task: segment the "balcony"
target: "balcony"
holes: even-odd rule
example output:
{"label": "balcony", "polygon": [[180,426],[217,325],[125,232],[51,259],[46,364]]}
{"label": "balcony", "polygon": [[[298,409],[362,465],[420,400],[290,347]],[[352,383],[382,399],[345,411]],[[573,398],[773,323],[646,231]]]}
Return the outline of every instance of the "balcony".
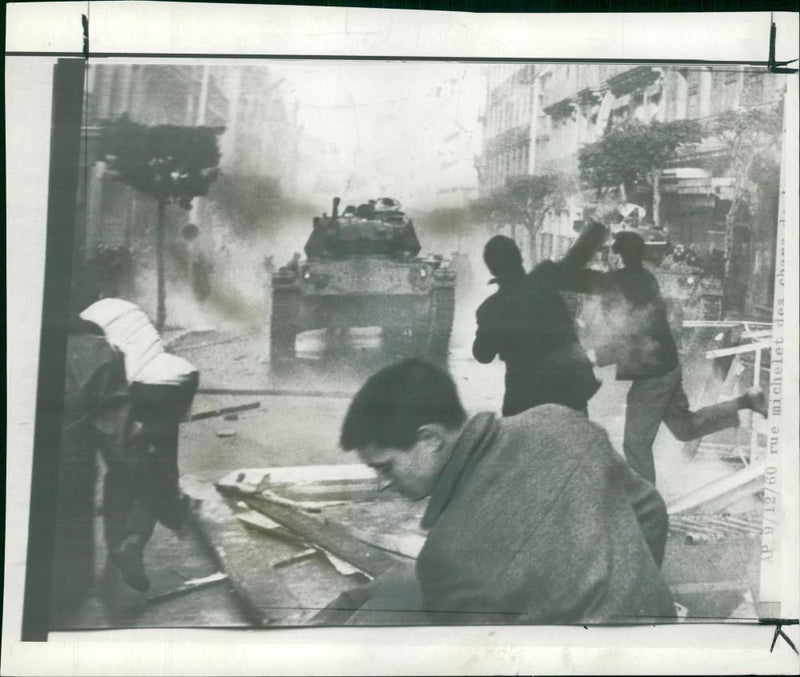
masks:
{"label": "balcony", "polygon": [[569,118],[574,119],[577,113],[577,104],[573,101],[572,97],[567,97],[556,102],[544,108],[544,112],[554,120],[563,120]]}
{"label": "balcony", "polygon": [[586,90],[599,90],[604,88],[609,75],[617,72],[622,67],[605,65],[585,64],[586,65],[573,66],[559,65],[553,69],[547,82],[543,78],[542,107],[548,108],[565,99],[572,99],[580,92]]}
{"label": "balcony", "polygon": [[622,72],[608,79],[607,84],[612,93],[618,98],[636,91],[645,89],[657,81],[661,76],[661,70],[648,66],[638,66]]}

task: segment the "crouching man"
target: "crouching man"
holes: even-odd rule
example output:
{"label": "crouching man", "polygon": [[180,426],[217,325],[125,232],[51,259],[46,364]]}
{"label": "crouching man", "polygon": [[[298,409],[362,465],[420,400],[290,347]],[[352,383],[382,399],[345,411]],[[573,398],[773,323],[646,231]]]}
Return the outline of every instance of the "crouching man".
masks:
{"label": "crouching man", "polygon": [[[182,358],[168,353],[158,332],[142,309],[123,299],[108,297],[96,301],[80,314],[81,318],[100,327],[109,343],[123,354],[130,395],[133,418],[140,424],[140,432],[135,438],[141,469],[139,480],[134,488],[139,508],[128,522],[126,531],[109,553],[109,561],[119,569],[126,583],[141,593],[149,590],[149,580],[144,569],[144,550],[152,535],[157,521],[172,530],[179,530],[187,522],[191,502],[180,490],[178,461],[179,425],[188,415],[199,384],[199,373],[194,366]],[[107,492],[107,500],[114,495]]]}
{"label": "crouching man", "polygon": [[429,535],[416,563],[416,578],[426,619],[435,624],[525,623],[538,624],[635,623],[673,620],[676,610],[659,568],[666,538],[667,520],[665,505],[653,486],[635,475],[613,450],[604,431],[577,411],[549,403],[503,419],[486,412],[467,419],[451,377],[424,361],[409,359],[383,369],[368,380],[352,401],[343,425],[340,442],[345,450],[356,450],[361,459],[391,481],[395,489],[411,499],[430,498],[422,523]]}

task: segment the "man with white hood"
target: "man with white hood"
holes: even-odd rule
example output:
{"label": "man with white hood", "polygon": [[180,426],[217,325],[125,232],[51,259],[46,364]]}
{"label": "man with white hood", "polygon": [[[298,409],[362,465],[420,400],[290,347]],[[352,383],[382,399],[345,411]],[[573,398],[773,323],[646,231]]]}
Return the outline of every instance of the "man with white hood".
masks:
{"label": "man with white hood", "polygon": [[140,427],[136,443],[142,446],[144,469],[139,501],[146,510],[138,512],[142,517],[129,523],[127,536],[109,555],[109,560],[119,568],[126,583],[143,593],[149,589],[149,581],[145,573],[143,559],[144,549],[152,534],[157,521],[174,531],[183,526],[188,515],[188,499],[180,491],[178,480],[178,443],[180,422],[186,419],[199,384],[199,371],[185,359],[168,353],[158,332],[144,311],[136,305],[123,299],[107,297],[96,301],[80,314],[81,318],[102,328],[107,340],[123,354],[134,418]]}

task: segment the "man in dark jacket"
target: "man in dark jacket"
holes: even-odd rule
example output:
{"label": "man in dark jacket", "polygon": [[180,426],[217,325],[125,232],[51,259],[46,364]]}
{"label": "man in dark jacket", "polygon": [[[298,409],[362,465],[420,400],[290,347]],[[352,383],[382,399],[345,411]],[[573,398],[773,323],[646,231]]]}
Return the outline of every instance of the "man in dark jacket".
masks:
{"label": "man in dark jacket", "polygon": [[132,426],[131,405],[122,355],[111,347],[97,326],[76,319],[71,325],[67,341],[64,394],[63,424],[60,447],[53,568],[53,609],[57,612],[78,603],[93,581],[94,559],[93,531],[96,471],[96,450],[101,452],[107,468],[103,494],[105,539],[110,552],[122,541],[130,522],[136,519],[136,488],[141,464],[129,445]]}
{"label": "man in dark jacket", "polygon": [[482,303],[477,312],[477,331],[473,346],[473,355],[478,362],[488,364],[498,356],[506,364],[505,393],[502,412],[506,417],[545,403],[557,403],[585,413],[588,401],[599,388],[592,366],[578,339],[573,320],[560,293],[565,287],[564,281],[573,271],[581,269],[592,250],[582,241],[560,262],[544,261],[526,275],[519,249],[511,238],[499,234],[488,241],[484,250],[484,260],[499,289]]}
{"label": "man in dark jacket", "polygon": [[124,538],[111,552],[111,559],[121,571],[125,582],[141,592],[146,592],[150,586],[144,567],[144,550],[152,535],[157,521],[173,530],[180,530],[189,518],[190,501],[180,490],[178,461],[179,425],[187,416],[199,383],[199,373],[194,366],[182,358],[168,353],[158,332],[142,309],[129,301],[107,296],[95,302],[81,312],[80,317],[101,327],[107,340],[123,354],[132,405],[132,416],[141,425],[137,441],[144,475],[137,490],[141,508],[138,519],[130,524]]}
{"label": "man in dark jacket", "polygon": [[752,409],[766,416],[766,403],[763,391],[755,387],[738,398],[692,411],[682,385],[682,377],[678,354],[668,321],[666,305],[655,278],[643,265],[645,244],[640,235],[631,231],[623,231],[616,236],[612,248],[612,253],[622,259],[623,267],[606,273],[585,270],[571,278],[574,290],[603,295],[603,335],[597,348],[590,352],[599,366],[616,363],[617,380],[631,380],[627,398],[623,449],[626,458],[633,469],[650,482],[655,482],[655,470],[652,447],[662,420],[679,441],[690,441],[726,428],[739,426],[737,409]]}
{"label": "man in dark jacket", "polygon": [[401,494],[416,500],[431,496],[422,523],[429,531],[415,569],[426,620],[440,624],[511,623],[543,624],[624,623],[674,619],[675,608],[659,568],[666,538],[667,520],[665,505],[654,487],[633,473],[611,447],[603,430],[569,407],[547,404],[501,420],[486,412],[467,419],[451,377],[428,363],[411,358],[382,370],[369,379],[352,401],[340,437],[343,449],[356,449],[361,459],[387,478]]}

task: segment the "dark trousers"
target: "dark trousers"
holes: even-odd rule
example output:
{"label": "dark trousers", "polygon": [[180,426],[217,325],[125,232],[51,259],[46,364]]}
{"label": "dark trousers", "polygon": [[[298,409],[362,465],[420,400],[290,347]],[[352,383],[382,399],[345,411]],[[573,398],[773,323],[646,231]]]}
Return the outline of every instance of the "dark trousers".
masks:
{"label": "dark trousers", "polygon": [[62,442],[62,454],[59,463],[58,483],[56,490],[54,534],[52,558],[51,601],[52,622],[57,626],[59,621],[58,613],[78,606],[84,599],[94,580],[94,492],[96,469],[94,452],[90,447],[81,445],[70,447]]}
{"label": "dark trousers", "polygon": [[145,466],[146,458],[141,444],[131,440],[118,455],[112,455],[104,450],[102,455],[106,470],[103,481],[103,511],[104,537],[108,551],[116,549],[129,533],[146,532],[148,539],[153,527],[148,526],[152,520],[151,513],[143,498],[146,485]]}
{"label": "dark trousers", "polygon": [[677,368],[662,376],[633,380],[628,393],[623,446],[625,457],[632,468],[645,479],[655,484],[655,469],[652,447],[662,421],[679,441],[693,440],[730,427],[738,427],[737,400],[731,400],[692,411],[682,384],[681,368]]}
{"label": "dark trousers", "polygon": [[195,373],[181,385],[133,383],[130,388],[134,419],[141,423],[141,434],[136,443],[139,459],[138,472],[129,481],[136,496],[135,507],[127,521],[126,528],[128,532],[138,534],[148,541],[157,521],[172,529],[180,528],[184,517],[185,505],[179,486],[178,456],[179,424],[186,418],[199,384],[199,376]]}

